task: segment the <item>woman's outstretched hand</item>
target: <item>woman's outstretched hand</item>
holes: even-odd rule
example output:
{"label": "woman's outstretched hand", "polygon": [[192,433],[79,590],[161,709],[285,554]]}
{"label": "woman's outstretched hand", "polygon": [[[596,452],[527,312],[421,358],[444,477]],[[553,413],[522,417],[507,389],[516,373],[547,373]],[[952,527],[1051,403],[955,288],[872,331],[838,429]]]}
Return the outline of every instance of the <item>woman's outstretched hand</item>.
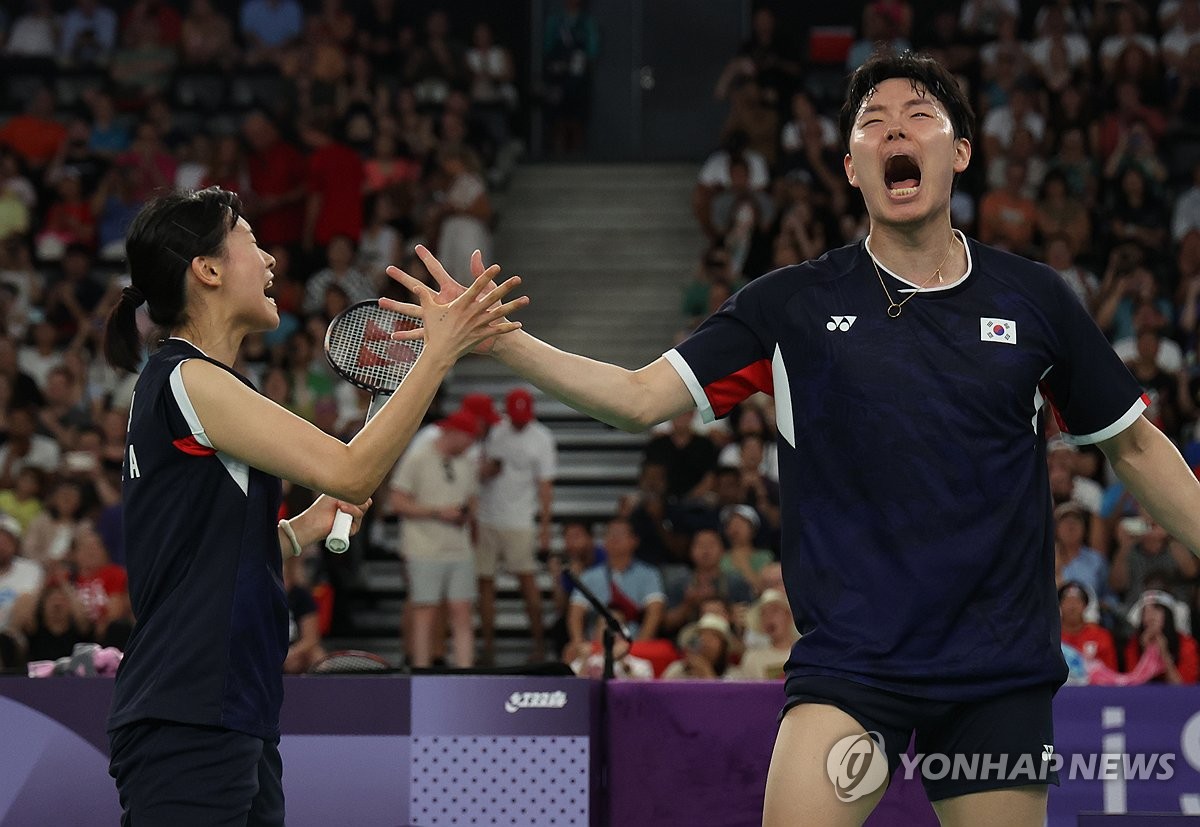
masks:
{"label": "woman's outstretched hand", "polygon": [[425,247],[418,245],[416,251],[437,282],[438,292],[394,265],[387,268],[388,275],[411,291],[420,304],[414,304],[388,299],[379,299],[379,306],[421,319],[423,326],[414,330],[393,333],[391,338],[401,341],[425,338],[427,350],[443,348],[453,361],[471,351],[488,352],[498,336],[520,329],[521,323],[509,321],[506,316],[526,305],[529,300],[523,296],[504,303],[503,298],[520,283],[520,278],[515,276],[497,285],[495,279],[501,269],[496,265],[483,269],[481,254],[477,252],[472,258],[473,281],[467,288],[455,280]]}

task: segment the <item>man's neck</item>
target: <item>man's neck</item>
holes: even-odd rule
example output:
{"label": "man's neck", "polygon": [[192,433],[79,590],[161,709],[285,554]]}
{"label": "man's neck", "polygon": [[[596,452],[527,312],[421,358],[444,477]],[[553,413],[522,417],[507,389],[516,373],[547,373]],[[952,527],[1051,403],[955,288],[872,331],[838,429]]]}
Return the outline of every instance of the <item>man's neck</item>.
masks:
{"label": "man's neck", "polygon": [[923,284],[940,268],[942,278],[941,283],[934,279],[932,286],[950,284],[966,273],[967,260],[965,249],[957,241],[947,215],[945,219],[910,227],[898,227],[872,223],[869,241],[870,252],[883,267],[916,284]]}
{"label": "man's neck", "polygon": [[611,570],[619,572],[626,572],[633,564],[634,560],[632,557],[622,561],[617,561],[610,558],[608,565]]}
{"label": "man's neck", "polygon": [[1084,630],[1085,624],[1082,620],[1073,624],[1069,624],[1064,621],[1062,627],[1063,632],[1069,634],[1074,634]]}

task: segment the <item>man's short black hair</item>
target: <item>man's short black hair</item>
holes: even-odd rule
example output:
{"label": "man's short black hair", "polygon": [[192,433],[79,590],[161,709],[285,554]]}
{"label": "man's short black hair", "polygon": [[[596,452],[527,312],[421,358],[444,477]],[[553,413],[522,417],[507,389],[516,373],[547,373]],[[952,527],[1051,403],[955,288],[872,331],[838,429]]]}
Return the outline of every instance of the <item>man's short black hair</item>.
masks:
{"label": "man's short black hair", "polygon": [[839,124],[842,140],[848,151],[849,141],[855,118],[863,102],[883,81],[894,78],[905,78],[910,80],[914,91],[920,95],[931,94],[941,103],[947,112],[954,130],[955,138],[972,140],[975,115],[967,97],[955,78],[946,68],[932,58],[907,51],[898,54],[890,52],[875,54],[854,72],[849,82],[845,102],[840,113]]}

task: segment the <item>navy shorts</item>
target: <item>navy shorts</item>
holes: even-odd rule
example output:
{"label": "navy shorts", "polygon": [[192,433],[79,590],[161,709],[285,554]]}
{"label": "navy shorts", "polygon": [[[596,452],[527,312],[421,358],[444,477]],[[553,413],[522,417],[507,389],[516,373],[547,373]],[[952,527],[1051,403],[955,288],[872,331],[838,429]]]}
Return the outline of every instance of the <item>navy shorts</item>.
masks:
{"label": "navy shorts", "polygon": [[276,743],[226,729],[187,725],[168,721],[144,720],[110,731],[110,774],[116,781],[122,810],[121,827],[152,827],[160,824],[175,827],[281,827],[285,824],[281,760]]}
{"label": "navy shorts", "polygon": [[[852,717],[869,733],[879,733],[891,776],[900,768],[921,780],[931,802],[982,791],[1038,784],[1059,784],[1058,775],[1052,766],[1053,742],[1052,699],[1057,687],[1049,685],[1023,689],[989,699],[967,702],[937,701],[900,694],[840,678],[821,676],[792,676],[786,683],[787,702],[782,714],[802,703],[832,704]],[[916,756],[925,756],[919,761],[901,761],[901,755],[913,755],[908,748],[913,741]]]}

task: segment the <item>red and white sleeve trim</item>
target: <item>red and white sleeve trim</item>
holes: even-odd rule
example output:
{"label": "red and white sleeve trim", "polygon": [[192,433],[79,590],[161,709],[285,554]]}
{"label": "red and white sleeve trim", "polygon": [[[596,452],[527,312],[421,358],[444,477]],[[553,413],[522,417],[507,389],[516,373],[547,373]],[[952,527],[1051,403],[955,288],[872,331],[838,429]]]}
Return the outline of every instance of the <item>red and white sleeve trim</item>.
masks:
{"label": "red and white sleeve trim", "polygon": [[1083,435],[1077,435],[1064,431],[1061,436],[1068,443],[1077,445],[1094,444],[1112,438],[1133,424],[1149,406],[1149,399],[1144,393],[1134,403],[1125,414],[1108,426],[1094,433]]}
{"label": "red and white sleeve trim", "polygon": [[675,348],[664,353],[664,357],[676,371],[692,396],[700,413],[704,423],[711,423],[717,418],[703,387],[682,355]]}

